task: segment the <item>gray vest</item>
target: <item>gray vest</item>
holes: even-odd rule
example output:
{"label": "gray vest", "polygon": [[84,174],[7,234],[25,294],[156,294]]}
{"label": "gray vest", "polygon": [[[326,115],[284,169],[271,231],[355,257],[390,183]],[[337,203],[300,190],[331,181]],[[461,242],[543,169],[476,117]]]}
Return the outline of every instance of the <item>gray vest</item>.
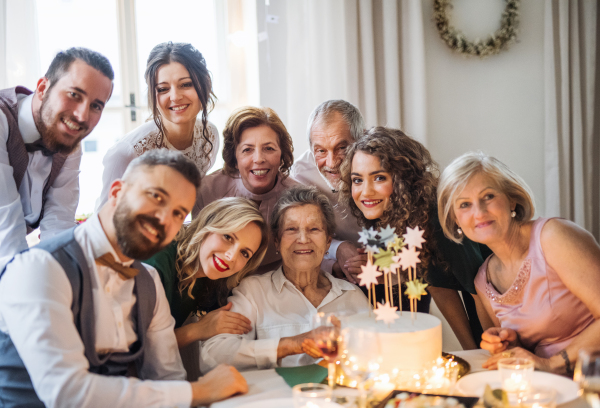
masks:
{"label": "gray vest", "polygon": [[[73,292],[72,310],[74,323],[84,344],[85,355],[89,363],[89,372],[110,376],[126,376],[134,365],[138,373],[143,364],[146,333],[153,316],[156,300],[156,289],[154,281],[149,273],[139,261],[134,261],[133,266],[141,272],[135,277],[134,291],[137,301],[132,311],[138,338],[127,353],[115,353],[99,356],[95,348],[95,317],[93,307],[92,288],[90,271],[81,248],[74,238],[73,228],[59,234],[52,239],[41,243],[34,248],[48,251],[63,268],[70,282]],[[0,408],[15,407],[44,407],[34,389],[29,375],[9,335],[0,331]],[[5,271],[1,270],[0,280]]]}
{"label": "gray vest", "polygon": [[[21,134],[18,125],[17,94],[22,94],[29,95],[33,92],[26,88],[18,86],[19,87],[0,90],[0,109],[5,115],[7,119],[9,132],[7,140],[7,148],[9,163],[13,169],[13,176],[18,192],[29,162],[29,157]],[[49,189],[58,175],[68,155],[60,153],[57,153],[52,156],[52,165],[50,174],[43,187],[42,202],[41,210],[39,219],[34,223],[27,226],[27,233],[29,233],[38,227],[40,222],[43,217],[47,194]]]}

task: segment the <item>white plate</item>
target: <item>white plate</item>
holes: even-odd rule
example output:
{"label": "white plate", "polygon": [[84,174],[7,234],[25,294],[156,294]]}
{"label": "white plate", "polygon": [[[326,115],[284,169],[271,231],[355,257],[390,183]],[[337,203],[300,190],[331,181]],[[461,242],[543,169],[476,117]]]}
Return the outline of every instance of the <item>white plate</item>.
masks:
{"label": "white plate", "polygon": [[[553,374],[534,370],[532,380],[532,386],[551,388],[555,389],[557,393],[556,398],[557,404],[562,404],[573,400],[578,397],[578,385],[573,381],[567,378]],[[501,388],[501,382],[499,372],[495,370],[470,374],[463,377],[456,384],[457,389],[465,396],[472,396],[482,398],[486,383],[493,389]]]}
{"label": "white plate", "polygon": [[[293,398],[279,398],[275,399],[270,399],[252,402],[237,406],[239,408],[294,408]],[[326,408],[343,408],[342,406],[336,403],[332,402],[323,402],[319,401],[319,407]]]}

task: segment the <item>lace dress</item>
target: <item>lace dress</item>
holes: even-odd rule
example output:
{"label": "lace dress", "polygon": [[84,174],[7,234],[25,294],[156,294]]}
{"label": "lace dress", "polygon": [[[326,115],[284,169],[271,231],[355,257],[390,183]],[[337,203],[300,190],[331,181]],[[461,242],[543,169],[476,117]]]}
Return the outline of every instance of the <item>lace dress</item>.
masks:
{"label": "lace dress", "polygon": [[[102,180],[103,187],[101,194],[96,203],[96,213],[107,200],[110,186],[114,180],[121,178],[130,162],[144,153],[151,150],[163,148],[171,150],[178,150],[164,137],[160,133],[154,121],[150,120],[126,135],[108,150],[103,160],[104,170]],[[209,121],[207,131],[209,142],[203,135],[203,128],[202,121],[198,117],[194,130],[193,144],[184,150],[179,151],[195,163],[202,177],[214,165],[219,149],[219,134],[214,124]]]}

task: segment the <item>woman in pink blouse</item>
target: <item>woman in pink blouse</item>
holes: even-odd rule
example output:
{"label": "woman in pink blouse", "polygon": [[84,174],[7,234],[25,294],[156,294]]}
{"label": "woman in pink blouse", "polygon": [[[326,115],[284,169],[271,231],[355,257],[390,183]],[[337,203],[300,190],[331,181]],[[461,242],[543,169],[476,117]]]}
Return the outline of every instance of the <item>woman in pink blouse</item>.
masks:
{"label": "woman in pink blouse", "polygon": [[[265,220],[269,220],[275,203],[285,190],[298,183],[287,176],[293,163],[293,142],[282,121],[272,109],[247,106],[234,111],[229,118],[223,131],[223,154],[224,164],[223,168],[205,177],[202,181],[194,212],[198,212],[211,202],[224,197],[244,197],[256,202]],[[257,272],[261,273],[277,269],[281,263],[281,256],[276,252],[273,240],[271,239],[267,252]]]}
{"label": "woman in pink blouse", "polygon": [[473,241],[487,245],[494,252],[480,268],[475,280],[476,289],[483,307],[481,320],[485,330],[480,346],[493,354],[483,367],[496,368],[498,359],[509,356],[531,358],[535,363],[536,369],[563,374],[571,374],[578,350],[584,347],[599,348],[600,342],[600,248],[590,233],[568,220],[540,218],[533,220],[534,204],[530,189],[521,178],[496,159],[480,153],[468,153],[453,161],[443,172],[438,189],[438,208],[440,221],[446,235],[459,243],[464,235]]}

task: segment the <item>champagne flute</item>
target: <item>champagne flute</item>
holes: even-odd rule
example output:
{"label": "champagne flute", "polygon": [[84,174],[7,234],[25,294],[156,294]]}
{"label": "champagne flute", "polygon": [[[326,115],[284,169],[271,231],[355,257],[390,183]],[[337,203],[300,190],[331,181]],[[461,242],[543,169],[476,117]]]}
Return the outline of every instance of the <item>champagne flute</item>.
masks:
{"label": "champagne flute", "polygon": [[312,338],[316,345],[322,353],[324,359],[328,364],[328,385],[333,389],[335,385],[336,360],[338,356],[340,339],[340,322],[334,313],[319,312],[313,316],[313,327],[315,327],[312,333]]}
{"label": "champagne flute", "polygon": [[580,395],[583,395],[588,404],[592,408],[600,408],[600,350],[587,350],[583,349],[579,351],[577,362],[574,371],[574,380],[579,383]]}
{"label": "champagne flute", "polygon": [[378,333],[358,328],[349,327],[342,330],[343,347],[342,354],[342,369],[346,375],[357,382],[357,387],[361,392],[362,396],[362,405],[366,406],[366,398],[364,398],[364,384],[369,377],[376,374],[380,368],[381,360],[381,354]]}

